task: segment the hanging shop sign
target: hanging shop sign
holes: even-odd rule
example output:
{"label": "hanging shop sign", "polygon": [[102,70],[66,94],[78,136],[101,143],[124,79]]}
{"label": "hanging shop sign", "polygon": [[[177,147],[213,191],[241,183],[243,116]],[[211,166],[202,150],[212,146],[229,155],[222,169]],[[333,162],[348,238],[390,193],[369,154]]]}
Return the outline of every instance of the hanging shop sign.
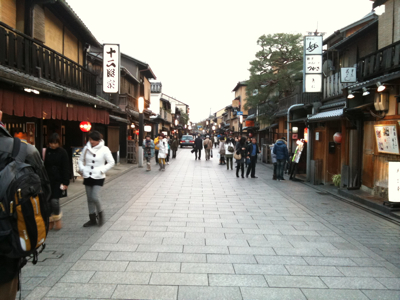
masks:
{"label": "hanging shop sign", "polygon": [[304,39],[303,72],[304,92],[311,93],[322,93],[322,56],[323,36],[305,36]]}
{"label": "hanging shop sign", "polygon": [[120,49],[119,44],[103,44],[103,91],[106,93],[119,93],[120,81]]}
{"label": "hanging shop sign", "polygon": [[356,68],[354,67],[350,67],[352,68],[341,68],[341,82],[344,83],[354,83],[357,81],[356,74]]}
{"label": "hanging shop sign", "polygon": [[384,125],[375,125],[374,127],[376,140],[378,151],[378,152],[382,153],[395,154],[400,154],[399,149],[398,137],[397,126],[396,124],[390,125],[392,124],[386,124]]}
{"label": "hanging shop sign", "polygon": [[92,126],[90,122],[84,121],[82,122],[81,122],[79,126],[81,131],[84,132],[89,132],[91,130]]}
{"label": "hanging shop sign", "polygon": [[391,202],[400,202],[400,162],[389,162],[389,167],[388,176],[389,174],[388,183],[388,200]]}
{"label": "hanging shop sign", "polygon": [[147,132],[151,132],[152,131],[152,127],[148,125],[144,126],[144,131]]}

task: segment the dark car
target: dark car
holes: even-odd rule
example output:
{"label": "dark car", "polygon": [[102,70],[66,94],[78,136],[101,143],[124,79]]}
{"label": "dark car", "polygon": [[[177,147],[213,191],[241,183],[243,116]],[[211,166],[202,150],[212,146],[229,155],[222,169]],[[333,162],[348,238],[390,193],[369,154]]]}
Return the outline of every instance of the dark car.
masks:
{"label": "dark car", "polygon": [[181,138],[179,143],[181,148],[184,146],[189,146],[193,147],[194,143],[194,139],[193,136],[189,135],[183,135]]}

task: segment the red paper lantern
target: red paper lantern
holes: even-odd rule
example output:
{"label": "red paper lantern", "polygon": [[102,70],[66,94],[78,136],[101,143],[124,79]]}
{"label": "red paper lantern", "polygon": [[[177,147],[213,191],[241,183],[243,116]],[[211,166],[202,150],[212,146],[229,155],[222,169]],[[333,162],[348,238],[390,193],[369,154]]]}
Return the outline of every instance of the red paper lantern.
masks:
{"label": "red paper lantern", "polygon": [[333,136],[333,139],[335,143],[339,143],[339,145],[342,141],[342,134],[340,132],[336,132]]}
{"label": "red paper lantern", "polygon": [[83,132],[89,132],[91,130],[92,126],[90,122],[84,121],[82,122],[81,122],[79,126],[80,126],[80,130]]}
{"label": "red paper lantern", "polygon": [[139,135],[139,130],[136,130],[135,133],[137,135]]}
{"label": "red paper lantern", "polygon": [[307,142],[308,142],[308,128],[305,128],[304,131],[304,141]]}

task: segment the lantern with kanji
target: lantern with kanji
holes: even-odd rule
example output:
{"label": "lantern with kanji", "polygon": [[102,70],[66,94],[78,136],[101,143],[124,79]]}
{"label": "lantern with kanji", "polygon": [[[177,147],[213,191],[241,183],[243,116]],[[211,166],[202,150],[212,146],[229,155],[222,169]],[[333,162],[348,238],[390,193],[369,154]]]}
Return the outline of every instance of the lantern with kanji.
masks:
{"label": "lantern with kanji", "polygon": [[79,126],[81,131],[84,132],[88,132],[90,131],[92,127],[91,123],[86,121],[82,121]]}
{"label": "lantern with kanji", "polygon": [[333,136],[333,138],[334,142],[340,144],[342,141],[342,134],[340,132],[336,132]]}

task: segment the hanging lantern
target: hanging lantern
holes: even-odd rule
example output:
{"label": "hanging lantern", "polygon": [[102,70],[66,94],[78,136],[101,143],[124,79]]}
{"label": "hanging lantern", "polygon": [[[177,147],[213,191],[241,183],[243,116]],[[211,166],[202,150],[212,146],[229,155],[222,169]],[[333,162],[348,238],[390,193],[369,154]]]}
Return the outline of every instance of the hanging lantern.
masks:
{"label": "hanging lantern", "polygon": [[249,137],[252,137],[254,135],[251,133],[249,133]]}
{"label": "hanging lantern", "polygon": [[92,126],[90,122],[84,121],[82,122],[81,122],[79,126],[81,131],[84,132],[89,132],[91,130]]}
{"label": "hanging lantern", "polygon": [[333,141],[336,143],[340,144],[342,141],[342,134],[340,132],[336,132],[333,136]]}
{"label": "hanging lantern", "polygon": [[304,131],[304,141],[307,142],[308,142],[308,128],[305,128]]}
{"label": "hanging lantern", "polygon": [[137,135],[139,135],[139,130],[136,130],[135,133]]}

